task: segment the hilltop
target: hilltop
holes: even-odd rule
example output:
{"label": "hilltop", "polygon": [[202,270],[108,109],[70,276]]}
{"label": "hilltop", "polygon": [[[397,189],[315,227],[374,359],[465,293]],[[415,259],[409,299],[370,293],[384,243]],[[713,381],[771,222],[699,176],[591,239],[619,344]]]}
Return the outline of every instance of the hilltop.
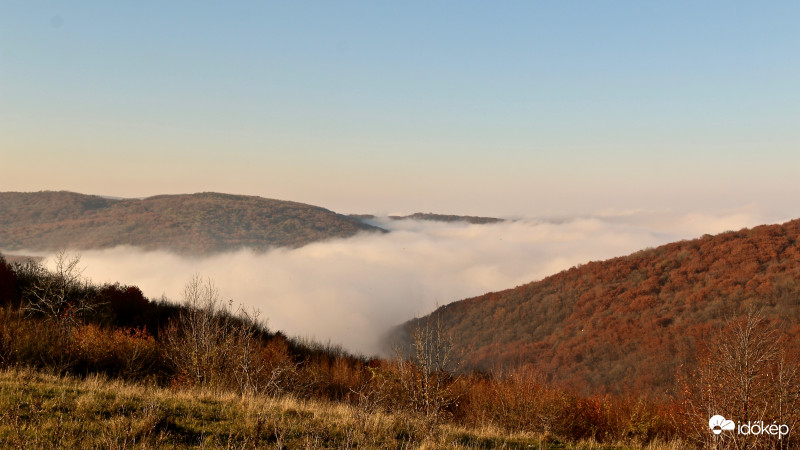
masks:
{"label": "hilltop", "polygon": [[[780,225],[762,226],[674,243],[601,262],[591,262],[532,283],[459,301],[439,308],[436,312],[451,333],[468,367],[489,370],[529,365],[542,372],[551,380],[572,385],[587,393],[636,391],[660,395],[674,387],[677,373],[693,366],[706,341],[727,320],[739,317],[753,309],[760,310],[770,321],[779,325],[790,337],[783,349],[797,346],[800,329],[800,219]],[[406,331],[417,322],[412,321],[405,326]]]}
{"label": "hilltop", "polygon": [[85,250],[127,245],[148,249],[166,249],[182,253],[195,254],[233,250],[245,247],[260,250],[276,247],[299,247],[319,240],[350,237],[362,231],[384,231],[355,219],[315,206],[300,203],[249,196],[209,193],[178,195],[162,195],[141,199],[118,199],[68,192],[45,192],[32,193],[0,192],[0,249],[52,250],[66,247]]}

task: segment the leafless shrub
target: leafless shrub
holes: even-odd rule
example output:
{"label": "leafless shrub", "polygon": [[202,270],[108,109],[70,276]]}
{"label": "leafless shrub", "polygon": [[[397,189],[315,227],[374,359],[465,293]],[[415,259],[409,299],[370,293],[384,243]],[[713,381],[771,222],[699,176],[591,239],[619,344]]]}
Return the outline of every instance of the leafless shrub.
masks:
{"label": "leafless shrub", "polygon": [[40,319],[33,319],[25,318],[23,311],[0,308],[0,366],[29,366],[41,368],[60,374],[65,372],[73,366],[74,362],[71,356],[72,347],[70,337],[70,330],[61,326],[54,326],[50,323]]}
{"label": "leafless shrub", "polygon": [[189,384],[206,385],[216,385],[224,367],[225,352],[229,344],[230,332],[225,326],[218,291],[211,280],[204,280],[195,275],[185,287],[183,294],[184,308],[176,320],[170,323],[165,336],[166,357],[181,374]]}
{"label": "leafless shrub", "polygon": [[356,386],[350,389],[350,393],[354,397],[355,401],[356,412],[361,418],[387,408],[390,398],[389,394],[391,390],[388,378],[378,368],[368,367],[370,374],[370,378],[363,381]]}
{"label": "leafless shrub", "polygon": [[166,358],[180,372],[183,382],[215,388],[232,388],[243,394],[254,394],[274,387],[282,373],[282,368],[269,368],[263,354],[263,344],[258,337],[259,332],[267,328],[256,312],[248,313],[240,307],[234,314],[231,301],[225,302],[221,300],[217,289],[212,281],[195,275],[185,287],[183,295],[184,308],[176,320],[171,322],[165,334]]}
{"label": "leafless shrub", "polygon": [[233,376],[236,387],[240,393],[247,395],[253,395],[276,383],[276,378],[281,374],[276,374],[274,369],[270,372],[261,353],[263,346],[256,333],[265,328],[265,324],[259,320],[259,312],[255,310],[249,313],[241,307],[236,316],[237,322],[233,324],[232,348],[230,352],[230,357],[233,364]]}
{"label": "leafless shrub", "polygon": [[400,387],[405,397],[407,408],[422,415],[429,430],[433,430],[447,415],[447,409],[457,401],[457,396],[453,388],[456,378],[453,374],[459,367],[454,357],[454,346],[452,337],[444,328],[440,315],[437,313],[416,324],[410,335],[409,347],[406,352],[397,351],[396,365]]}

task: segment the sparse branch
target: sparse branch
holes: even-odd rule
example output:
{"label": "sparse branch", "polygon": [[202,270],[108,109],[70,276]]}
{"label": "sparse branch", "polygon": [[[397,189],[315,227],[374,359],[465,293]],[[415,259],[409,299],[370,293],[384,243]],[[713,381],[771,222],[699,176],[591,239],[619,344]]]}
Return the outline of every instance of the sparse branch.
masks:
{"label": "sparse branch", "polygon": [[[760,312],[750,311],[745,316],[728,322],[718,335],[707,343],[706,356],[702,357],[692,378],[685,383],[684,410],[688,416],[687,424],[693,424],[698,443],[705,446],[723,445],[727,448],[753,448],[770,447],[773,443],[766,441],[764,436],[742,435],[735,433],[712,434],[704,421],[718,414],[737,423],[753,423],[758,422],[787,424],[793,431],[798,423],[800,390],[796,366],[789,363],[780,343],[780,333],[777,327],[766,319]],[[777,442],[782,446],[794,438],[790,435]]]}
{"label": "sparse branch", "polygon": [[439,311],[422,321],[418,321],[411,333],[407,357],[398,352],[397,361],[400,382],[412,409],[422,414],[432,427],[442,419],[448,407],[457,400],[451,388],[456,378],[452,373],[458,368],[454,358],[454,346],[452,336],[445,330]]}
{"label": "sparse branch", "polygon": [[271,389],[270,383],[277,383],[281,373],[267,374],[265,362],[260,352],[262,345],[257,334],[266,328],[266,324],[260,320],[258,311],[248,312],[241,307],[234,313],[232,309],[233,301],[224,302],[220,299],[218,290],[212,281],[195,275],[186,285],[183,294],[184,307],[177,319],[171,322],[165,333],[166,357],[188,383],[216,388],[233,387],[243,394],[254,394],[263,389]]}
{"label": "sparse branch", "polygon": [[39,315],[58,322],[74,324],[79,318],[93,310],[97,306],[90,302],[89,296],[88,282],[82,279],[83,268],[79,267],[80,255],[69,255],[62,249],[55,256],[54,271],[48,271],[44,265],[33,261],[29,262],[26,268],[32,274],[33,282],[26,292],[27,301],[22,308],[29,314]]}

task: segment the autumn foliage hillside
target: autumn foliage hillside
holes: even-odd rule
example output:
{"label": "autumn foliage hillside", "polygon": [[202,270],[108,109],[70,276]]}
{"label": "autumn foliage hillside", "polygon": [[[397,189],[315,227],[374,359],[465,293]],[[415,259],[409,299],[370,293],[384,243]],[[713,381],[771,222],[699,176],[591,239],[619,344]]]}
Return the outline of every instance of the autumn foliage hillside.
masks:
{"label": "autumn foliage hillside", "polygon": [[529,365],[547,375],[550,380],[570,385],[587,393],[632,391],[660,395],[675,388],[676,375],[694,366],[698,352],[725,321],[742,316],[748,311],[758,310],[771,322],[783,329],[789,338],[782,344],[787,348],[797,346],[800,335],[800,219],[780,225],[764,226],[674,243],[601,262],[591,262],[526,285],[456,302],[440,308],[441,317],[462,351],[468,367],[489,370]]}
{"label": "autumn foliage hillside", "polygon": [[52,272],[36,260],[9,263],[0,254],[0,448],[162,448],[560,448],[623,448],[668,441],[666,448],[676,448],[684,437],[676,435],[672,410],[645,400],[605,397],[589,398],[549,387],[535,372],[523,370],[491,378],[483,374],[461,375],[449,372],[451,346],[435,325],[418,333],[417,352],[388,360],[348,355],[343,349],[269,331],[257,312],[234,307],[221,299],[212,281],[195,277],[187,283],[181,303],[148,300],[137,287],[118,284],[95,285],[80,277],[79,259],[57,254]]}
{"label": "autumn foliage hillside", "polygon": [[352,236],[361,231],[381,231],[354,218],[338,214],[323,208],[300,203],[249,196],[208,193],[185,195],[164,195],[140,199],[119,200],[68,192],[44,192],[30,193],[0,192],[0,248],[12,250],[96,249],[127,245],[148,249],[163,249],[193,254],[238,249],[244,247],[262,250],[277,246],[298,247],[319,240]]}
{"label": "autumn foliage hillside", "polygon": [[[0,448],[129,448],[133,446],[183,448],[307,448],[311,446],[325,448],[607,448],[800,448],[800,356],[785,350],[786,342],[796,342],[796,328],[780,329],[762,314],[749,309],[743,317],[726,320],[692,356],[698,362],[693,369],[681,372],[672,395],[658,398],[624,385],[619,393],[584,395],[529,365],[490,373],[463,371],[443,314],[421,321],[410,332],[410,347],[387,360],[349,355],[341,349],[269,331],[258,313],[222,300],[212,281],[195,276],[186,285],[180,303],[148,300],[137,287],[118,284],[95,285],[80,276],[79,258],[57,253],[50,271],[36,258],[10,263],[0,254]],[[715,436],[709,427],[709,412],[722,412],[737,423],[779,423],[784,427],[782,436]],[[631,345],[622,348],[634,355],[660,348],[662,357],[670,354],[663,341],[640,350]],[[683,317],[661,327],[671,331],[687,318]],[[198,402],[181,400],[200,394],[214,396]],[[777,314],[786,302],[777,301],[767,314]],[[278,407],[263,415],[265,401]],[[628,341],[641,342],[640,335],[630,334]],[[596,324],[589,332],[602,336]],[[683,325],[681,329],[697,332],[697,328]],[[312,407],[298,405],[298,401],[316,404]],[[684,342],[663,331],[673,342]]]}

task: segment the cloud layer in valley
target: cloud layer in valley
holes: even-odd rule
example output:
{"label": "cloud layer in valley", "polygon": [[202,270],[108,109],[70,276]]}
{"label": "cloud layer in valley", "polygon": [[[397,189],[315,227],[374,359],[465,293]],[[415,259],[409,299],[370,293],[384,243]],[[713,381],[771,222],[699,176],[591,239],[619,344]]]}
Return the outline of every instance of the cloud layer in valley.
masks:
{"label": "cloud layer in valley", "polygon": [[312,244],[298,249],[278,249],[260,254],[245,250],[199,258],[191,258],[160,251],[147,252],[127,247],[82,252],[81,263],[85,268],[84,275],[96,283],[120,282],[139,286],[147,296],[179,300],[184,285],[195,273],[213,279],[223,298],[259,310],[271,329],[344,346],[348,350],[368,354],[380,352],[382,338],[389,329],[410,318],[430,312],[436,305],[515,286],[539,279],[574,265],[631,253],[637,250],[677,240],[778,221],[783,218],[767,217],[750,208],[716,214],[681,214],[646,211],[612,212],[576,217],[540,219],[514,219],[499,224],[481,225],[375,218],[376,223],[392,232],[387,234],[364,234],[351,238]]}

